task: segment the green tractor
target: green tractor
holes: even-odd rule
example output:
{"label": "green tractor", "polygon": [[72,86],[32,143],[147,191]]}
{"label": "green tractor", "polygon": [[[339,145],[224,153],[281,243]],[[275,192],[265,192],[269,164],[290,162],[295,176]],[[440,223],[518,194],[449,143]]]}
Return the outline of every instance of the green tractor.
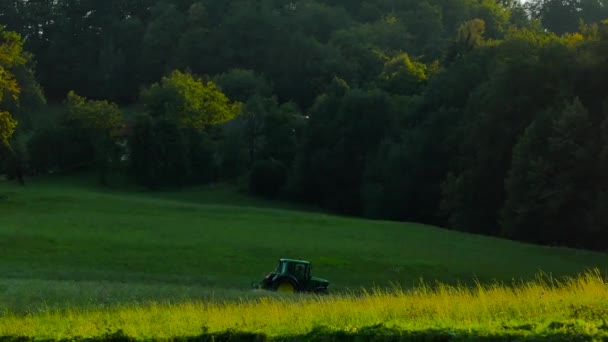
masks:
{"label": "green tractor", "polygon": [[280,259],[277,269],[269,274],[258,284],[252,284],[252,287],[272,291],[288,293],[293,293],[298,292],[305,293],[328,294],[329,281],[311,276],[311,266],[310,262],[302,260],[286,259]]}

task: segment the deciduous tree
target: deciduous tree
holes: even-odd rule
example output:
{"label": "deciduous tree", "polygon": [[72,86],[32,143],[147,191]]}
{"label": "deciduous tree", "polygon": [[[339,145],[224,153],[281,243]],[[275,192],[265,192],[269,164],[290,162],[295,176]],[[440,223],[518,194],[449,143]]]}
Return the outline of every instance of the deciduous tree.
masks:
{"label": "deciduous tree", "polygon": [[231,102],[217,87],[212,81],[205,82],[189,73],[185,73],[175,70],[169,76],[163,77],[160,83],[156,83],[142,92],[142,98],[147,112],[154,117],[167,117],[175,119],[178,123],[184,127],[204,129],[212,125],[228,121],[237,116],[241,110],[241,104],[237,102]]}
{"label": "deciduous tree", "polygon": [[101,184],[106,185],[109,166],[119,158],[118,150],[116,144],[116,135],[122,124],[122,113],[117,105],[104,100],[89,100],[76,94],[75,92],[69,91],[66,102],[68,110],[68,120],[73,121],[79,129],[89,133],[89,137],[95,147],[96,151],[95,161],[99,172],[99,180]]}

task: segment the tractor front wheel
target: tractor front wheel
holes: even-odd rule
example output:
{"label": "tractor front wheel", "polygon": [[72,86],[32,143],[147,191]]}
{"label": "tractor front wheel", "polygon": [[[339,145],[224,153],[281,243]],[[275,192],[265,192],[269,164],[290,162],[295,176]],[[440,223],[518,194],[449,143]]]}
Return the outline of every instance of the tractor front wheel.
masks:
{"label": "tractor front wheel", "polygon": [[285,281],[280,283],[279,283],[276,289],[277,292],[288,293],[295,293],[295,287],[292,283]]}

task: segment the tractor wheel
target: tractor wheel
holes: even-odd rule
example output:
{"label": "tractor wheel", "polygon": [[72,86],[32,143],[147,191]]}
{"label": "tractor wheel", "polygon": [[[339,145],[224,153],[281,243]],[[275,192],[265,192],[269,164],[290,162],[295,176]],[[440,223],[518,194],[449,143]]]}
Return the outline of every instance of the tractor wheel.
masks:
{"label": "tractor wheel", "polygon": [[279,283],[276,289],[277,292],[288,293],[295,293],[296,290],[294,285],[290,282],[286,281],[284,281]]}

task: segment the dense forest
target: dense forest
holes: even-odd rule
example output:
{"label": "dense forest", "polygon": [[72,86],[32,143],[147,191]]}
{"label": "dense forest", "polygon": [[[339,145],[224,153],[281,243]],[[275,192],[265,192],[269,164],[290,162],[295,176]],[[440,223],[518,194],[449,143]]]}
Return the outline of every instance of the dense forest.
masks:
{"label": "dense forest", "polygon": [[0,4],[0,146],[0,166],[13,180],[26,183],[29,176],[86,169],[96,171],[102,184],[112,186],[118,175],[153,191],[236,179],[254,195],[309,203],[340,214],[436,224],[464,231],[538,243],[606,250],[608,222],[608,0],[363,0],[3,0]]}

